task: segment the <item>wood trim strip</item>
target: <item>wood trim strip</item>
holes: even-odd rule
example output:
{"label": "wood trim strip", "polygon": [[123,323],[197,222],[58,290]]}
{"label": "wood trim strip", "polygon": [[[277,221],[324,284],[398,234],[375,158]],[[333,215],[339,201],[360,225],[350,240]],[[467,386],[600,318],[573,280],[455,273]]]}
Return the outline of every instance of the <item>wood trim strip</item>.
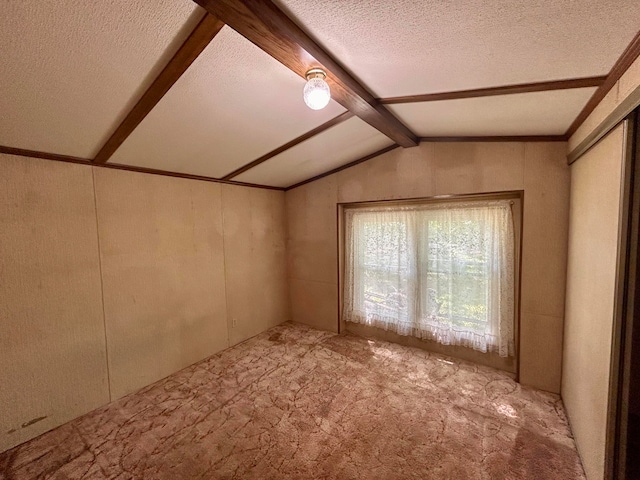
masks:
{"label": "wood trim strip", "polygon": [[570,89],[594,87],[600,87],[606,80],[606,76],[591,77],[531,83],[517,84],[484,88],[446,92],[417,95],[383,98],[378,100],[382,104],[399,104],[448,100],[494,96],[526,93],[546,91]]}
{"label": "wood trim strip", "polygon": [[41,159],[65,162],[68,163],[91,164],[91,160],[79,157],[42,152],[24,149],[5,146],[0,145],[0,154],[7,154]]}
{"label": "wood trim strip", "polygon": [[228,180],[224,180],[210,177],[148,168],[118,164],[108,163],[95,163],[88,159],[64,155],[53,154],[49,153],[9,147],[0,145],[0,154],[7,154],[31,158],[86,165],[88,166],[120,170],[179,178],[203,181],[271,190],[285,191],[285,188]]}
{"label": "wood trim strip", "polygon": [[285,188],[284,190],[287,191],[298,187],[311,182],[315,181],[343,170],[367,161],[388,152],[393,150],[399,147],[399,145],[395,144],[388,147],[386,147],[371,154],[346,164],[331,170],[295,184]]}
{"label": "wood trim strip", "polygon": [[419,203],[427,201],[432,202],[440,202],[463,201],[471,198],[488,200],[501,199],[523,199],[524,190],[510,190],[508,191],[496,191],[475,193],[452,194],[402,198],[394,199],[386,199],[368,200],[344,202],[337,202],[337,205],[349,208],[365,208],[374,207],[380,205],[409,205],[415,203]]}
{"label": "wood trim strip", "polygon": [[345,121],[353,117],[353,113],[347,111],[336,117],[308,132],[285,144],[255,160],[245,165],[222,177],[223,180],[229,180],[243,173],[297,145],[328,129]]}
{"label": "wood trim strip", "polygon": [[621,77],[640,55],[640,30],[638,32],[616,62],[607,76],[605,81],[595,92],[570,126],[566,133],[566,137],[571,137],[615,85]]}
{"label": "wood trim strip", "polygon": [[601,139],[617,126],[621,122],[637,107],[640,105],[640,85],[626,98],[600,123],[598,127],[594,130],[579,144],[568,154],[567,159],[569,165],[575,162]]}
{"label": "wood trim strip", "polygon": [[105,163],[158,103],[168,91],[209,44],[225,24],[211,14],[206,14],[160,73],[99,151],[92,162],[97,163]]}
{"label": "wood trim strip", "polygon": [[421,137],[420,142],[565,142],[568,138],[564,135],[540,135],[538,136],[455,136],[433,137]]}
{"label": "wood trim strip", "polygon": [[639,207],[638,187],[639,185],[637,152],[638,148],[638,111],[627,116],[624,134],[624,144],[623,173],[621,179],[621,195],[619,217],[618,244],[616,262],[617,266],[610,364],[610,373],[605,448],[605,478],[610,479],[626,478],[625,471],[627,447],[626,436],[629,396],[629,374],[634,324],[634,310],[637,309],[636,287],[638,259],[637,255]]}
{"label": "wood trim strip", "polygon": [[406,147],[417,146],[418,137],[376,100],[374,96],[341,65],[270,0],[193,0],[198,4],[217,17],[275,59],[303,78],[310,68],[322,68],[327,74],[327,82],[331,88],[332,98],[360,118],[402,146]]}

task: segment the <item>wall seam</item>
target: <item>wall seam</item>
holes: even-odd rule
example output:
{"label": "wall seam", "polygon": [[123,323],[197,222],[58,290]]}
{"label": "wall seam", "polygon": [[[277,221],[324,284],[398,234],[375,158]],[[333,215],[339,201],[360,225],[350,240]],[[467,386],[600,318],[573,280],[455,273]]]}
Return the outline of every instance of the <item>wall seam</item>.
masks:
{"label": "wall seam", "polygon": [[108,341],[106,323],[106,315],[104,297],[104,285],[102,267],[100,240],[98,215],[97,198],[95,179],[95,168],[91,167],[92,175],[93,190],[94,202],[94,207],[96,222],[96,232],[98,252],[99,270],[100,276],[101,296],[103,316],[103,326],[105,346],[105,356],[107,371],[109,402],[113,401],[111,389],[110,367],[109,360],[109,356]]}
{"label": "wall seam", "polygon": [[284,190],[283,195],[282,210],[283,216],[284,250],[285,272],[285,279],[287,298],[287,321],[293,321],[291,291],[289,279],[289,219],[287,203],[287,192]]}
{"label": "wall seam", "polygon": [[523,142],[523,159],[522,180],[522,190],[525,191],[526,189],[526,181],[527,159],[527,142]]}
{"label": "wall seam", "polygon": [[227,274],[227,268],[226,261],[227,259],[225,241],[225,226],[224,189],[221,185],[220,190],[220,208],[222,232],[223,261],[224,284],[225,290],[225,315],[226,319],[227,341],[227,348],[231,348],[231,334],[229,324],[229,314],[230,312],[228,295]]}

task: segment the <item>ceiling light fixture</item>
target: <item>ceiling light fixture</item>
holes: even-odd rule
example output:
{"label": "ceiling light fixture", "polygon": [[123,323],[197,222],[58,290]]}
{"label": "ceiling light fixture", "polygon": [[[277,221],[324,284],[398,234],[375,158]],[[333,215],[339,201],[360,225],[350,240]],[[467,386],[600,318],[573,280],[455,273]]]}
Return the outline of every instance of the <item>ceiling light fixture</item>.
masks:
{"label": "ceiling light fixture", "polygon": [[308,107],[314,110],[320,110],[327,106],[331,97],[329,86],[325,80],[327,74],[321,69],[317,68],[313,68],[306,73],[307,82],[304,87],[303,94],[304,101]]}

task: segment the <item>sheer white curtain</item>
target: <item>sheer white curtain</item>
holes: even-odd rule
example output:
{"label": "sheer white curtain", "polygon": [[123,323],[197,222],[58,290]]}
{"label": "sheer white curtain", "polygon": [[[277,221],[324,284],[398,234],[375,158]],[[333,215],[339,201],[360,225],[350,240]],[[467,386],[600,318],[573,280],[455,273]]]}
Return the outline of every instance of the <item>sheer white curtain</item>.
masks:
{"label": "sheer white curtain", "polygon": [[514,349],[514,240],[513,221],[510,200],[457,202],[346,209],[345,238],[344,320],[361,323],[450,345],[461,345],[485,352],[494,351],[503,356],[512,356]]}

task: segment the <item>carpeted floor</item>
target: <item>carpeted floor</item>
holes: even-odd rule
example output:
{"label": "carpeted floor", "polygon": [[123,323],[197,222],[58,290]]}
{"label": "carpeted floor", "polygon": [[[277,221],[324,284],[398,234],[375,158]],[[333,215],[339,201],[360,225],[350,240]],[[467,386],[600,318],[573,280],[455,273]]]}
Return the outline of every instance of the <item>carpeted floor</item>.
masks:
{"label": "carpeted floor", "polygon": [[418,350],[348,335],[336,335],[293,324],[284,324],[67,424],[0,455],[0,479],[15,480],[38,478],[135,479],[461,479],[568,480],[585,478],[559,397],[521,386],[499,371]]}

